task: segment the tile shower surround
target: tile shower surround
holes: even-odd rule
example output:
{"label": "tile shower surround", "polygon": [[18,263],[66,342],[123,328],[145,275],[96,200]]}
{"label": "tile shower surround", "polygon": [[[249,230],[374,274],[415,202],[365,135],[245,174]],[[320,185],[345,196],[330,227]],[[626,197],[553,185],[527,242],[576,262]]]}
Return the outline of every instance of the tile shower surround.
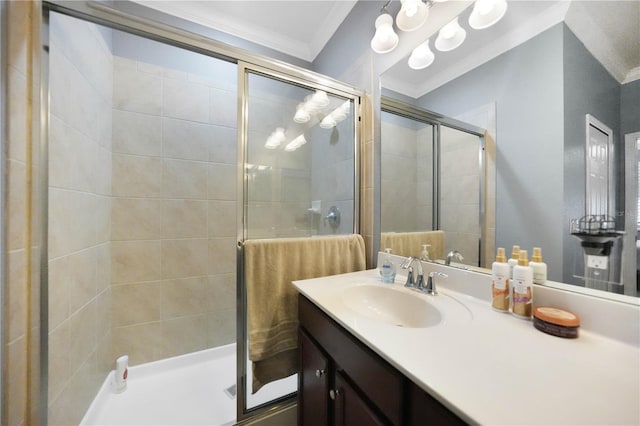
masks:
{"label": "tile shower surround", "polygon": [[51,20],[50,65],[51,116],[50,123],[49,216],[49,384],[49,424],[70,424],[77,423],[107,373],[112,367],[111,338],[111,286],[110,279],[111,127],[112,57],[105,34],[101,34],[96,26],[66,17],[56,16]]}
{"label": "tile shower surround", "polygon": [[[430,198],[432,187],[432,169],[431,150],[428,142],[432,140],[432,130],[430,126],[416,129],[401,125],[391,120],[382,120],[382,198],[383,206],[381,230],[398,232],[431,229],[432,219],[432,204]],[[442,166],[441,227],[445,232],[445,252],[455,249],[460,251],[465,257],[465,261],[476,265],[479,233],[478,224],[479,207],[478,192],[479,173],[478,168],[478,152],[477,137],[455,130],[443,128],[443,139],[448,142],[443,145],[441,155]]]}
{"label": "tile shower surround", "polygon": [[236,102],[236,92],[219,88],[199,76],[113,56],[97,26],[58,15],[52,19],[51,62],[50,281],[49,419],[51,424],[77,424],[119,354],[128,354],[132,365],[235,342],[235,170],[236,148],[235,113],[225,113],[221,106]]}
{"label": "tile shower surround", "polygon": [[[37,235],[37,223],[29,221],[31,209],[37,207],[41,201],[28,183],[32,177],[30,170],[36,170],[38,161],[35,150],[30,156],[30,148],[39,144],[37,132],[31,132],[32,120],[39,121],[31,113],[40,109],[37,100],[30,101],[31,90],[39,91],[38,63],[29,61],[30,52],[39,50],[38,42],[40,9],[38,3],[14,1],[7,4],[8,19],[7,50],[7,112],[11,119],[7,121],[7,228],[6,243],[7,277],[5,301],[7,331],[5,344],[7,372],[4,376],[6,397],[3,421],[13,425],[19,425],[35,418],[29,415],[36,407],[37,380],[31,373],[39,371],[34,365],[28,366],[28,360],[37,360],[38,345],[30,346],[28,340],[37,338],[38,330],[28,331],[29,314],[38,303],[29,296],[38,297],[37,282],[37,245],[30,244],[29,236]],[[374,167],[373,148],[374,125],[372,100],[367,95],[363,99],[363,146],[361,191],[362,232],[366,242],[368,265],[373,265],[373,171]],[[84,411],[84,399],[72,397],[71,391],[89,397],[92,393],[92,383],[98,380],[97,365],[92,356],[77,371],[66,371],[68,395],[65,399],[67,406],[58,409],[58,413],[67,410],[66,420]],[[50,355],[58,356],[63,368],[69,365],[66,353],[68,346],[50,341]],[[211,161],[223,164],[228,144],[219,143],[217,151],[209,153]],[[111,327],[111,320],[96,311],[93,325]],[[98,274],[108,282],[110,269],[108,252]],[[90,30],[81,32],[89,37],[73,37],[74,42],[82,43],[94,41],[94,31]],[[235,129],[216,125],[215,131],[221,134],[235,133]],[[357,85],[369,88],[370,93],[374,92],[372,81],[365,81]],[[365,65],[357,64],[353,72],[359,77]],[[75,68],[81,74],[92,74],[86,69]],[[222,118],[228,111],[223,109],[215,113]],[[228,140],[226,136],[215,136],[218,141]],[[343,76],[342,80],[351,82],[350,76]],[[28,206],[31,198],[35,203],[33,207]],[[62,423],[54,418],[49,423]],[[68,43],[65,48],[78,47]],[[229,150],[235,154],[235,144]],[[58,396],[57,403],[64,401]],[[119,112],[113,111],[113,117]],[[110,165],[105,171],[111,171]]]}
{"label": "tile shower surround", "polygon": [[128,353],[131,364],[138,364],[233,342],[235,338],[236,121],[234,109],[231,114],[222,107],[236,103],[236,92],[215,87],[215,82],[188,73],[114,56],[113,127],[113,162],[111,236],[111,277],[113,304],[113,355]]}

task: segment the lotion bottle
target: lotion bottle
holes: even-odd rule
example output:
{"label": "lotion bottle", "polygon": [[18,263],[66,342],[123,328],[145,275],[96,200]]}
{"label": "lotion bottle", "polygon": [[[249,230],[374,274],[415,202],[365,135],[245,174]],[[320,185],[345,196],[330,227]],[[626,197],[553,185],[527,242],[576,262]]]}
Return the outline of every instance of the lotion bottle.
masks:
{"label": "lotion bottle", "polygon": [[519,318],[527,319],[531,319],[532,313],[533,289],[533,271],[529,264],[527,251],[521,249],[519,256],[518,265],[514,266],[512,285],[513,290],[512,295],[512,313]]}
{"label": "lotion bottle", "polygon": [[519,245],[514,245],[512,251],[511,256],[508,261],[509,268],[510,268],[509,276],[512,280],[513,278],[513,269],[518,263],[519,259],[519,255],[520,249]]}
{"label": "lotion bottle", "polygon": [[390,247],[385,249],[386,254],[383,262],[380,268],[380,272],[382,279],[382,283],[392,284],[394,283],[396,274],[396,268],[390,256],[391,252]]}
{"label": "lotion bottle", "polygon": [[505,254],[505,248],[498,248],[496,257],[496,261],[492,265],[492,308],[498,311],[507,313],[509,310],[509,301],[510,285],[509,281],[510,269]]}
{"label": "lotion bottle", "polygon": [[533,248],[532,260],[529,264],[533,271],[533,284],[544,285],[547,277],[547,265],[543,261],[541,252],[541,248],[537,247]]}

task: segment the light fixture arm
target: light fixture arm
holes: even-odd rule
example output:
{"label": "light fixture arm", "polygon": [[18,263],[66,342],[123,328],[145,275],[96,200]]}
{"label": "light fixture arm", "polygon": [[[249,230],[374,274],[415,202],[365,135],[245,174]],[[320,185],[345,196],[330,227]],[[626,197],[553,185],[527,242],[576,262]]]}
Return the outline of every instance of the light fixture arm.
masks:
{"label": "light fixture arm", "polygon": [[382,7],[380,10],[380,13],[389,13],[388,9],[387,8],[392,1],[393,0],[387,0],[387,1]]}

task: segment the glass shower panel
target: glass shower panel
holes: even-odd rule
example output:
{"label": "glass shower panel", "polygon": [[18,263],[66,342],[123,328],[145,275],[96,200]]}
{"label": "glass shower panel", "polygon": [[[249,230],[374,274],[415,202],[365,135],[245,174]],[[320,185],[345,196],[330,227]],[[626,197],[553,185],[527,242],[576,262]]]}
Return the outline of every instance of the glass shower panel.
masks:
{"label": "glass shower panel", "polygon": [[[322,91],[296,85],[256,74],[248,74],[247,123],[248,135],[245,171],[246,193],[246,239],[289,237],[298,237],[333,234],[349,234],[353,232],[354,190],[355,179],[353,102]],[[333,206],[340,214],[339,222],[327,218]]]}
{"label": "glass shower panel", "polygon": [[481,171],[481,141],[478,136],[462,131],[444,126],[440,126],[440,227],[445,233],[445,253],[457,249],[465,259],[460,262],[469,265],[479,265],[481,233],[480,200],[482,178]]}
{"label": "glass shower panel", "polygon": [[[145,377],[162,381],[179,355],[181,371],[193,371],[205,402],[187,401],[198,407],[190,412],[193,423],[220,424],[235,421],[235,404],[223,391],[235,383],[236,289],[235,270],[237,65],[193,52],[52,12],[50,18],[49,78],[50,95],[49,128],[49,241],[48,248],[49,322],[49,419],[52,424],[78,424],[119,356],[129,355],[129,385],[134,388],[142,378],[134,367],[164,359],[167,373],[160,371]],[[149,406],[135,405],[145,424],[184,423],[184,412],[163,413],[161,399],[167,390],[190,395],[181,386],[196,386],[192,380],[158,385],[163,392],[148,396]],[[114,425],[113,410],[101,410],[95,423]],[[220,361],[220,373],[210,369],[203,359]],[[219,406],[215,413],[208,409],[214,399]],[[97,397],[94,406],[105,404]],[[131,394],[121,394],[126,402]]]}
{"label": "glass shower panel", "polygon": [[[246,94],[246,138],[244,170],[244,240],[272,238],[306,237],[322,235],[354,233],[355,187],[355,126],[353,101],[299,84],[295,84],[248,71]],[[245,407],[250,410],[292,394],[297,391],[297,374],[269,382],[253,393],[252,363],[245,352],[246,368]]]}
{"label": "glass shower panel", "polygon": [[429,231],[433,230],[433,125],[382,110],[381,120],[381,232],[400,232]]}

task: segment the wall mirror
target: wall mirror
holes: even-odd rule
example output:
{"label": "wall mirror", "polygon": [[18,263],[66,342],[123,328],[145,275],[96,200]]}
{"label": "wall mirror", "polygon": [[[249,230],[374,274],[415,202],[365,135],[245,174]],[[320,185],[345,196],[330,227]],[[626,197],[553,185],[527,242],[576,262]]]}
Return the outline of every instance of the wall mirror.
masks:
{"label": "wall mirror", "polygon": [[[409,68],[406,57],[382,73],[381,80],[384,96],[484,129],[495,144],[495,174],[487,182],[495,182],[495,202],[486,206],[495,206],[495,230],[489,229],[486,239],[495,241],[494,247],[505,247],[509,255],[514,244],[531,252],[534,247],[541,247],[544,260],[548,265],[548,280],[568,284],[574,290],[637,302],[619,295],[638,296],[636,273],[619,274],[603,286],[590,288],[585,282],[588,266],[580,239],[570,233],[570,221],[586,216],[587,185],[586,165],[589,160],[587,117],[594,117],[612,130],[613,152],[607,153],[613,164],[609,173],[613,183],[610,198],[614,229],[636,236],[638,224],[625,228],[625,218],[637,215],[637,195],[625,195],[625,182],[634,178],[630,171],[638,165],[625,165],[625,140],[635,144],[636,138],[624,137],[640,130],[640,3],[625,1],[523,1],[510,1],[504,18],[492,27],[482,30],[473,30],[467,25],[471,7],[459,14],[459,22],[467,30],[467,38],[461,46],[452,51],[441,52],[433,48],[434,34],[430,43],[435,55],[434,63],[420,71]],[[635,238],[630,241],[617,238],[607,257],[611,268],[637,271]],[[496,249],[487,252],[483,266],[491,265]],[[387,153],[382,149],[382,177]],[[381,213],[382,231],[386,222],[384,208]],[[382,190],[381,205],[385,203],[386,192]]]}
{"label": "wall mirror", "polygon": [[485,266],[487,252],[494,252],[493,239],[488,240],[487,235],[495,232],[486,228],[493,222],[493,208],[487,209],[487,167],[493,168],[491,143],[485,140],[485,130],[461,121],[434,114],[384,96],[381,103],[381,249],[390,248],[395,255],[410,256],[462,266]]}

